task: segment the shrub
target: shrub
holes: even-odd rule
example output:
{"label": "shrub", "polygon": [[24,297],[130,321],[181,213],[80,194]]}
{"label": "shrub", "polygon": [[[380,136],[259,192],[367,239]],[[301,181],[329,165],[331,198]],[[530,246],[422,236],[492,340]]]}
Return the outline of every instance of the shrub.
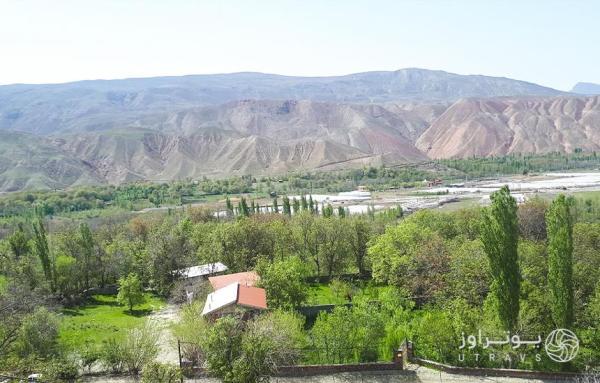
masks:
{"label": "shrub", "polygon": [[124,366],[124,361],[123,348],[122,343],[113,338],[111,338],[104,342],[101,348],[99,357],[101,362],[105,369],[109,370],[113,373],[122,373]]}
{"label": "shrub", "polygon": [[93,366],[101,357],[101,353],[99,349],[87,343],[86,346],[82,350],[79,355],[80,365],[83,370],[90,372]]}
{"label": "shrub", "polygon": [[58,343],[57,341],[59,328],[59,320],[57,316],[43,307],[38,309],[32,314],[26,317],[19,330],[19,341],[17,346],[20,356],[36,355],[41,357],[45,357],[53,355],[57,353]]}
{"label": "shrub", "polygon": [[54,382],[58,381],[65,382],[73,382],[77,379],[78,375],[78,367],[75,358],[67,357],[65,358],[53,359],[44,366],[42,374],[43,381]]}
{"label": "shrub", "polygon": [[159,351],[158,347],[159,333],[154,325],[147,321],[145,324],[137,328],[129,330],[122,344],[122,351],[123,363],[130,374],[137,375],[141,372],[146,365],[155,359]]}
{"label": "shrub", "polygon": [[181,370],[177,366],[165,364],[154,362],[148,364],[143,368],[141,380],[142,383],[172,383],[179,382],[182,376]]}

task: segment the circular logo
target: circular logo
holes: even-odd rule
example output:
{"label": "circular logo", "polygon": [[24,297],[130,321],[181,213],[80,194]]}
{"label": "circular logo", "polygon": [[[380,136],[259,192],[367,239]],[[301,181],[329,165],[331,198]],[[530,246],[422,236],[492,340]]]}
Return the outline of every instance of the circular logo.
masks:
{"label": "circular logo", "polygon": [[575,333],[567,329],[556,329],[549,334],[545,342],[545,350],[550,359],[556,362],[563,363],[573,360],[577,355],[579,348],[579,341]]}

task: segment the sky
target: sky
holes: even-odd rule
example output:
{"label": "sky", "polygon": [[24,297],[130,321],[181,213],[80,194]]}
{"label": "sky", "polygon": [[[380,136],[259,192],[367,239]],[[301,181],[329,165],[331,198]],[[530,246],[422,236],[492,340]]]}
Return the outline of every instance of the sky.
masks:
{"label": "sky", "polygon": [[480,74],[513,78],[569,91],[576,82],[600,82],[600,1],[590,0],[485,0],[336,0],[212,0],[0,0],[0,84],[21,83],[51,83],[81,80],[251,71],[291,75],[325,76],[377,70],[393,70],[410,67],[437,69],[463,74]]}

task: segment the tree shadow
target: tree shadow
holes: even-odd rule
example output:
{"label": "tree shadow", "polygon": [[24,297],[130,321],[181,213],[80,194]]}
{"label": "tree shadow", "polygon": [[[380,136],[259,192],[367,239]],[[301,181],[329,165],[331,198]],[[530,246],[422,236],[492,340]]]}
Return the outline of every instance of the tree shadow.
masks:
{"label": "tree shadow", "polygon": [[77,309],[67,308],[65,308],[61,310],[61,313],[66,316],[72,316],[70,317],[81,316],[85,315],[82,313]]}
{"label": "tree shadow", "polygon": [[125,314],[131,316],[138,317],[142,317],[147,316],[152,313],[153,310],[151,309],[137,309],[139,310],[134,309],[131,311],[127,309],[122,312]]}

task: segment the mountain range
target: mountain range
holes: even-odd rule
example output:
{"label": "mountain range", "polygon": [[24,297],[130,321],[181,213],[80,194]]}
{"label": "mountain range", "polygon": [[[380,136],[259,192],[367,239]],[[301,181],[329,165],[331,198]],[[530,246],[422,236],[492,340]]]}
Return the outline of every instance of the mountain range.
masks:
{"label": "mountain range", "polygon": [[61,84],[0,86],[0,191],[46,188],[64,188],[76,185],[109,183],[114,184],[139,180],[164,180],[249,174],[275,174],[290,171],[402,163],[438,158],[498,155],[519,152],[573,151],[576,147],[585,150],[600,150],[600,97],[578,95],[512,79],[483,76],[467,76],[438,71],[406,69],[392,72],[370,72],[334,77],[295,77],[250,73],[115,80],[98,80]]}

